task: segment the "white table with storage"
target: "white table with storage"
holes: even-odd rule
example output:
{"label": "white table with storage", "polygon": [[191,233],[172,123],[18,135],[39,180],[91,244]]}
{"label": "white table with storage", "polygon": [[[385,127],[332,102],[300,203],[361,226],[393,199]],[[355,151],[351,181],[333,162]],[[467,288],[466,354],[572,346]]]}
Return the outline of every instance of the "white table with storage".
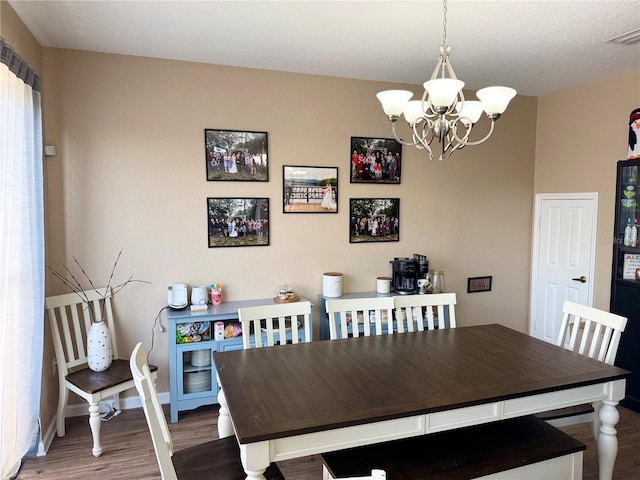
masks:
{"label": "white table with storage", "polygon": [[[238,323],[238,308],[274,304],[273,298],[225,302],[217,305],[209,305],[206,311],[192,313],[189,307],[182,310],[169,309],[167,312],[169,351],[170,417],[172,423],[178,421],[178,412],[195,409],[199,406],[217,404],[219,387],[215,365],[212,358],[212,352],[238,350],[243,348],[241,335],[221,340],[214,340],[214,324],[218,321],[224,322],[225,327],[232,323]],[[180,330],[185,331],[189,326],[193,334],[191,338],[200,340],[185,342]],[[210,322],[208,334],[200,334],[202,322]],[[307,301],[303,297],[299,301]],[[255,345],[252,338],[251,344]]]}

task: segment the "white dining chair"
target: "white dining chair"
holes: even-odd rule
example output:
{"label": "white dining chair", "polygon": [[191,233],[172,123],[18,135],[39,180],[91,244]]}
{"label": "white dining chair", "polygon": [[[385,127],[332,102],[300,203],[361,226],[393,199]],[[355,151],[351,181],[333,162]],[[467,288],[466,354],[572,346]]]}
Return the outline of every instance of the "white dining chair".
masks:
{"label": "white dining chair", "polygon": [[[220,480],[233,480],[244,479],[246,475],[241,460],[239,446],[235,436],[217,439],[177,451],[174,450],[172,440],[168,426],[147,361],[147,353],[142,343],[138,343],[132,352],[129,363],[131,372],[140,398],[151,436],[162,479],[167,480],[213,478]],[[284,480],[284,476],[273,462],[264,473],[266,480]]]}
{"label": "white dining chair", "polygon": [[[113,397],[112,412],[119,412],[119,394],[135,387],[127,359],[118,358],[117,338],[111,303],[111,291],[108,287],[89,291],[45,297],[45,305],[51,330],[58,372],[59,391],[56,418],[56,430],[59,437],[65,437],[65,414],[70,390],[88,402],[89,423],[93,439],[92,454],[97,457],[102,453],[100,438],[101,423],[99,403],[108,397]],[[90,301],[97,318],[102,318],[110,332],[114,360],[107,370],[100,372],[93,371],[88,368],[86,336],[92,321],[89,309],[85,300]],[[152,376],[156,377],[157,366],[151,366]]]}
{"label": "white dining chair", "polygon": [[440,294],[406,295],[399,295],[394,297],[394,301],[396,324],[396,330],[398,333],[428,330],[451,328],[456,328],[455,306],[456,304],[456,293],[442,293]]}
{"label": "white dining chair", "polygon": [[[266,347],[289,343],[295,344],[305,342],[310,342],[312,338],[311,325],[311,304],[308,300],[288,303],[280,303],[251,307],[243,307],[238,309],[238,317],[241,324],[243,345],[243,349]],[[233,426],[226,400],[224,389],[220,388],[218,392],[218,401],[220,405],[217,428],[219,437],[224,438],[234,434]],[[250,344],[253,337],[254,345]]]}
{"label": "white dining chair", "polygon": [[[613,365],[615,360],[621,336],[625,329],[627,322],[627,318],[622,316],[569,301],[565,301],[563,305],[563,317],[556,345],[608,364]],[[600,422],[598,414],[601,402],[594,402],[591,406],[587,405],[567,408],[542,413],[538,416],[554,426],[562,426],[580,423],[592,422],[593,436],[597,439],[600,427]]]}
{"label": "white dining chair", "polygon": [[390,297],[379,297],[348,299],[327,299],[325,303],[329,321],[330,339],[377,335],[388,333],[393,333],[393,317],[394,299]]}
{"label": "white dining chair", "polygon": [[251,348],[251,334],[254,334],[255,347],[273,346],[277,344],[311,342],[311,304],[308,300],[288,303],[278,303],[260,306],[238,308],[238,315],[242,328],[243,348]]}

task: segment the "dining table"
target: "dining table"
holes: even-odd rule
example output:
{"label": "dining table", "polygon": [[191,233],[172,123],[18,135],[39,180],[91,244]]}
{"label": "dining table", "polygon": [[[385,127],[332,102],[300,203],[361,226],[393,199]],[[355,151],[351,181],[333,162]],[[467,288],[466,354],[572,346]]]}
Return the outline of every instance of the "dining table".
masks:
{"label": "dining table", "polygon": [[489,324],[419,332],[351,338],[213,353],[221,389],[218,428],[220,437],[236,435],[247,479],[258,480],[271,462],[477,425],[592,402],[597,406],[595,418],[599,425],[597,442],[600,480],[611,480],[618,448],[615,425],[620,421],[616,405],[625,395],[625,383],[630,371],[594,360],[499,324]]}

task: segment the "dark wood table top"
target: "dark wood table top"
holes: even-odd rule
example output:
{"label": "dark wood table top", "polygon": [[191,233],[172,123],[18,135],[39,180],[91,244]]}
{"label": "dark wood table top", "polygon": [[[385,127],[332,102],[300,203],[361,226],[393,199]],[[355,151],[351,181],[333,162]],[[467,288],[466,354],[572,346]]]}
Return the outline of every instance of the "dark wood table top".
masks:
{"label": "dark wood table top", "polygon": [[214,353],[214,360],[240,443],[248,443],[447,410],[626,378],[631,372],[593,360],[500,325],[494,324],[440,330],[324,341],[236,351]]}

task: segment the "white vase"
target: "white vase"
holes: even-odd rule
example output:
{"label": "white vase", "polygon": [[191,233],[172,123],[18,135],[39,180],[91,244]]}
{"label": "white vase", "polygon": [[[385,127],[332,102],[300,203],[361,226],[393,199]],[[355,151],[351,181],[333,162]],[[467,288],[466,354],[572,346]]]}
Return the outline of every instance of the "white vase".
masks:
{"label": "white vase", "polygon": [[113,351],[110,333],[106,324],[103,321],[99,320],[92,323],[87,335],[87,349],[88,365],[91,370],[98,372],[106,370],[111,364],[113,360]]}

